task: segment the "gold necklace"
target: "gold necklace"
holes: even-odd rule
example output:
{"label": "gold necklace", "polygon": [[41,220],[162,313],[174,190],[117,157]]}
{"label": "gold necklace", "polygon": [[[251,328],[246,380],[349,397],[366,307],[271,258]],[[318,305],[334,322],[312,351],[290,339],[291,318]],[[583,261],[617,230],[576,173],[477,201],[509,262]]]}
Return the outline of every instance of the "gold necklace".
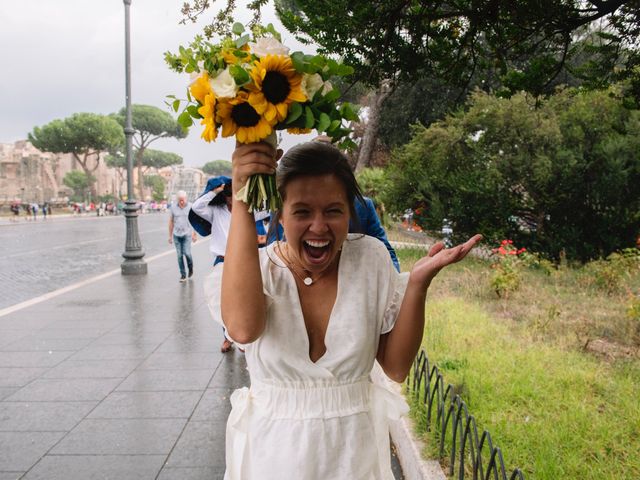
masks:
{"label": "gold necklace", "polygon": [[[277,245],[279,254],[289,269],[296,276],[307,286],[311,286],[314,282],[314,280],[311,276],[311,273],[302,267],[299,267],[289,258],[288,254],[285,254],[280,245],[280,243],[278,240]],[[316,282],[324,275],[324,271],[315,279]],[[306,274],[304,276],[300,274],[297,270],[299,268]],[[286,246],[286,247],[288,251],[288,246]]]}

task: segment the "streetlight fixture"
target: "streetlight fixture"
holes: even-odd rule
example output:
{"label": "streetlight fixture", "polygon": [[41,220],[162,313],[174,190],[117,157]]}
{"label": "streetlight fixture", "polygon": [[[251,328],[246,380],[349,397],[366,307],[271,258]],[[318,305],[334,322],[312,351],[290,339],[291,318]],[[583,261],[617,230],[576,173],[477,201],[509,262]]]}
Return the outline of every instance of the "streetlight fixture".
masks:
{"label": "streetlight fixture", "polygon": [[126,116],[124,132],[126,137],[127,190],[127,198],[124,208],[126,223],[126,239],[125,250],[122,255],[125,259],[121,265],[121,274],[126,275],[147,274],[147,265],[143,258],[145,254],[138,234],[138,208],[134,196],[132,173],[133,168],[132,161],[132,136],[134,132],[132,127],[131,108],[130,48],[130,16],[129,11],[131,0],[123,0],[125,8],[125,59],[126,81]]}

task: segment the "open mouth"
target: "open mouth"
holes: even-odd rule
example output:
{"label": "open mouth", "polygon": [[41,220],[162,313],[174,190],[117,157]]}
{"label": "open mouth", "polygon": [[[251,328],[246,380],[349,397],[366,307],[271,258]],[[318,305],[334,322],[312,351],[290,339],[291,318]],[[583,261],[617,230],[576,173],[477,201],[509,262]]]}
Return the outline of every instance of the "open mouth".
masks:
{"label": "open mouth", "polygon": [[303,246],[304,250],[310,263],[317,264],[322,263],[327,260],[331,250],[331,242],[328,240],[303,240]]}

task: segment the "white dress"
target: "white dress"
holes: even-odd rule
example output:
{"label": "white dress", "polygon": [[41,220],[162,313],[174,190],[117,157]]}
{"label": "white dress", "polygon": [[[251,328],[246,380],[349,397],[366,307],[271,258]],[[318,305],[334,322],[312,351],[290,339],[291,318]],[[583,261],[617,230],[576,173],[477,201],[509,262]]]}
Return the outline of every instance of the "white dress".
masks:
{"label": "white dress", "polygon": [[[266,329],[258,340],[244,346],[251,382],[250,388],[237,389],[231,396],[232,409],[226,429],[226,480],[283,479],[326,480],[330,479],[369,480],[392,479],[388,419],[396,419],[409,410],[406,403],[399,395],[372,383],[369,376],[373,366],[380,336],[393,328],[406,285],[407,274],[398,275],[383,243],[373,237],[350,235],[343,247],[339,264],[337,297],[330,317],[325,337],[326,353],[314,363],[309,359],[309,343],[294,277],[274,251],[274,244],[260,250],[260,264],[267,307]],[[209,306],[215,318],[220,319],[220,267],[207,280],[206,287]]]}

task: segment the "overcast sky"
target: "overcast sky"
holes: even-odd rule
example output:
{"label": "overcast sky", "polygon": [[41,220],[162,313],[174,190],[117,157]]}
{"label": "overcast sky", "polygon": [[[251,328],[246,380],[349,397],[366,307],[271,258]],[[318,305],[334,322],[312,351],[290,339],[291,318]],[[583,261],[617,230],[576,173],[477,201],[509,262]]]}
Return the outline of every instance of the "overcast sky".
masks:
{"label": "overcast sky", "polygon": [[[65,118],[77,112],[112,113],[124,106],[125,98],[124,43],[124,5],[122,0],[0,0],[0,57],[2,64],[0,79],[0,143],[9,143],[26,138],[34,126],[41,126],[57,118]],[[179,44],[185,45],[201,32],[204,21],[199,24],[179,25],[182,0],[131,0],[132,103],[153,105],[165,109],[165,95],[174,94],[183,98],[188,77],[169,70],[163,60],[163,53],[168,50],[175,52]],[[209,160],[229,159],[235,143],[229,139],[219,139],[209,144],[200,139],[201,127],[197,125],[191,128],[188,138],[181,140],[158,140],[152,144],[152,148],[175,152],[183,156],[186,166],[201,166]],[[308,51],[309,47],[302,47],[290,37],[276,20],[272,6],[263,9],[263,23],[273,22],[283,35],[283,41],[287,46]],[[312,136],[293,136],[285,133],[281,143],[285,149]],[[243,19],[239,6],[237,15],[242,22],[250,18],[245,14]],[[215,0],[219,6],[225,0]],[[203,20],[211,18],[210,12]]]}

